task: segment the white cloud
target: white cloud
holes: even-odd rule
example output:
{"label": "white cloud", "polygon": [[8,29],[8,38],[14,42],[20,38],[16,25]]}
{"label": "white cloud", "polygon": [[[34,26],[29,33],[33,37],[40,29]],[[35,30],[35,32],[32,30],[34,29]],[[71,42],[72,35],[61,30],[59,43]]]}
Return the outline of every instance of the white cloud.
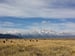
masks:
{"label": "white cloud", "polygon": [[[19,17],[38,17],[51,18],[75,18],[75,11],[74,7],[75,7],[74,5],[74,3],[75,5],[74,0],[70,1],[72,0],[67,1],[69,0],[60,0],[62,1],[58,0],[5,0],[7,1],[4,0],[4,1],[0,3],[0,16],[6,16]],[[72,4],[73,6],[71,6]]]}
{"label": "white cloud", "polygon": [[23,24],[11,22],[9,21],[1,22],[0,20],[0,28],[11,28],[9,27],[14,28],[19,26],[19,27],[23,25]]}
{"label": "white cloud", "polygon": [[[28,26],[23,25],[23,28],[9,28],[12,26],[15,27],[15,25],[19,25],[20,24],[15,24],[11,22],[4,22],[3,25],[6,26],[11,26],[9,27],[5,28],[2,26],[0,26],[0,33],[22,33],[33,32],[38,31],[39,32],[41,30],[54,31],[58,33],[64,32],[68,32],[72,33],[75,32],[74,29],[75,31],[75,23],[71,22],[67,22],[57,23],[53,23],[49,21],[43,21],[39,23],[33,23],[32,25],[28,25]],[[20,27],[21,27],[21,26],[20,25]],[[25,28],[24,29],[24,27],[25,27]]]}
{"label": "white cloud", "polygon": [[0,27],[3,26],[14,26],[15,24],[11,22],[0,22]]}
{"label": "white cloud", "polygon": [[8,33],[12,34],[21,33],[25,33],[27,31],[23,29],[19,29],[9,28],[0,28],[0,33],[5,33],[3,34]]}
{"label": "white cloud", "polygon": [[38,30],[36,29],[41,30],[45,29],[48,30],[52,30],[58,32],[75,32],[74,30],[75,28],[75,23],[71,22],[67,22],[57,23],[53,23],[49,21],[43,21],[40,23],[34,23],[31,25],[27,26],[28,28],[29,29],[34,30]]}

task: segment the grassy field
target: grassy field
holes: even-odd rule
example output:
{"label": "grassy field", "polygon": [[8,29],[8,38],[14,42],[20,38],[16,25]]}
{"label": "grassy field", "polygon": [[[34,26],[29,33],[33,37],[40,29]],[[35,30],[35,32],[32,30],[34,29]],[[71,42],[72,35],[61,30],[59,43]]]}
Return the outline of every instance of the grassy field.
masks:
{"label": "grassy field", "polygon": [[0,56],[75,56],[75,40],[71,40],[67,39],[69,40],[65,39],[52,39],[54,40],[50,39],[0,39]]}

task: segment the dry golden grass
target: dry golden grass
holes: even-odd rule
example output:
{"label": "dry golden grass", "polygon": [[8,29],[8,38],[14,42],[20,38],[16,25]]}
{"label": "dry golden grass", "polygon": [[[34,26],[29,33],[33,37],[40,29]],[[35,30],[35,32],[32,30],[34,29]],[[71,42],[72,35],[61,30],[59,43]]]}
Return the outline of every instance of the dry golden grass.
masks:
{"label": "dry golden grass", "polygon": [[0,56],[75,56],[75,40],[59,39],[52,39],[54,40],[50,39],[0,39]]}

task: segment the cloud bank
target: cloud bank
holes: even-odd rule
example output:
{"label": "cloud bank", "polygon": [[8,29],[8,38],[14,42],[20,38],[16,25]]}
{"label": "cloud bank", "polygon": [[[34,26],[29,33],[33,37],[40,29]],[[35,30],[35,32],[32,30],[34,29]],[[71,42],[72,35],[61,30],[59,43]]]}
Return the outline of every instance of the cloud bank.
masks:
{"label": "cloud bank", "polygon": [[2,17],[6,16],[17,17],[24,17],[22,18],[31,17],[37,17],[50,18],[75,18],[75,0],[0,0],[0,16],[4,16]]}
{"label": "cloud bank", "polygon": [[[42,31],[46,30],[47,31],[54,31],[58,33],[64,33],[62,32],[69,33],[75,33],[74,29],[75,31],[75,25],[74,27],[75,23],[74,22],[70,22],[68,21],[60,23],[54,23],[49,20],[50,21],[44,21],[44,20],[40,22],[35,22],[28,24],[30,25],[25,25],[24,23],[20,23],[8,22],[0,22],[0,33],[15,33],[13,34],[18,33],[23,33],[34,32],[35,34],[36,30],[38,32],[42,30]],[[22,28],[21,29],[21,27],[22,27]]]}

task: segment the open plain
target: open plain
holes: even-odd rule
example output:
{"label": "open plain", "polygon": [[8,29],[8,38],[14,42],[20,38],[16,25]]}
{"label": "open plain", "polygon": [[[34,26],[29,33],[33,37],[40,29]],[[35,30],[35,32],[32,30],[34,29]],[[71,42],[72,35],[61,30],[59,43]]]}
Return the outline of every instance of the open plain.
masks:
{"label": "open plain", "polygon": [[75,40],[71,39],[66,40],[68,39],[0,39],[0,56],[75,56]]}

